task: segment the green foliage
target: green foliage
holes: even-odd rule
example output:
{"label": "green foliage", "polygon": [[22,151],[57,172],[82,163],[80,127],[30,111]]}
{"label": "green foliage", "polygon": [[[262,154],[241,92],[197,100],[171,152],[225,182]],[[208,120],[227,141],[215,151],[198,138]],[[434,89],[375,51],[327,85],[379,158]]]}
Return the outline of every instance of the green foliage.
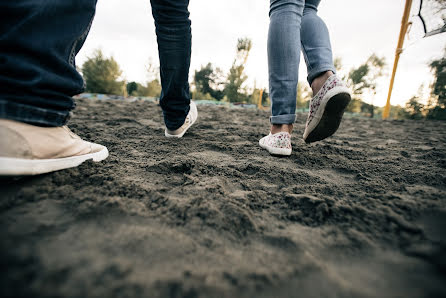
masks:
{"label": "green foliage", "polygon": [[191,93],[191,98],[197,100],[217,100],[213,97],[208,93],[204,94],[198,91],[195,91]]}
{"label": "green foliage", "polygon": [[133,93],[129,93],[129,95],[141,97],[160,97],[161,91],[161,85],[158,79],[154,79],[144,85],[137,83],[137,88]]}
{"label": "green foliage", "polygon": [[442,120],[446,120],[446,109],[438,106],[436,106],[434,107],[428,111],[427,116],[428,119]]}
{"label": "green foliage", "polygon": [[375,113],[375,106],[371,104],[369,104],[365,102],[361,102],[360,110],[361,114],[369,116],[371,118],[373,118]]}
{"label": "green foliage", "polygon": [[431,93],[433,97],[437,98],[437,106],[444,108],[446,105],[446,49],[445,47],[443,57],[433,61],[429,65],[434,75],[434,81],[431,87],[432,89]]}
{"label": "green foliage", "polygon": [[386,64],[384,57],[379,57],[374,54],[372,54],[365,63],[361,65],[357,68],[351,70],[348,76],[348,80],[353,92],[353,96],[357,98],[361,96],[366,92],[376,93],[376,79],[383,75],[383,70]]}
{"label": "green foliage", "polygon": [[405,113],[401,116],[408,119],[416,119],[416,120],[424,118],[423,114],[424,106],[424,105],[419,102],[419,98],[415,96],[414,95],[406,104],[404,110]]}
{"label": "green foliage", "polygon": [[105,58],[101,50],[96,50],[91,58],[90,56],[82,66],[82,72],[86,85],[86,91],[93,93],[113,94],[118,95],[123,94],[125,83],[118,80],[122,73],[122,72],[118,64],[113,57],[109,58]]}
{"label": "green foliage", "polygon": [[446,120],[446,47],[444,50],[443,57],[432,61],[429,66],[434,76],[434,80],[431,86],[431,99],[429,99],[428,104],[426,108],[427,109],[426,118],[431,119],[442,120]]}
{"label": "green foliage", "polygon": [[309,102],[311,99],[312,91],[308,85],[308,84],[302,82],[298,82],[297,89],[296,108],[301,109],[310,107],[309,106]]}
{"label": "green foliage", "polygon": [[[407,117],[406,112],[404,108],[398,105],[396,106],[391,105],[390,110],[389,117],[392,119],[406,119]],[[383,113],[384,107],[375,107],[374,110],[375,118],[380,119],[382,119],[382,115]]]}
{"label": "green foliage", "polygon": [[234,65],[230,70],[228,77],[228,81],[225,87],[225,94],[229,99],[232,102],[240,102],[244,100],[245,98],[243,95],[241,88],[242,84],[246,81],[247,77],[243,72],[244,68],[243,66],[236,66]]}
{"label": "green foliage", "polygon": [[155,66],[151,58],[149,58],[149,62],[146,66],[148,80],[145,84],[141,84],[136,82],[131,82],[127,84],[127,91],[129,96],[144,97],[160,97],[161,91],[162,90],[159,77],[159,67]]}
{"label": "green foliage", "polygon": [[237,48],[236,58],[235,58],[227,78],[227,82],[224,89],[224,93],[228,100],[232,102],[245,102],[249,101],[249,97],[246,93],[246,89],[243,89],[242,86],[247,79],[247,75],[244,74],[245,67],[250,51],[252,47],[252,41],[248,38],[242,38],[238,39]]}
{"label": "green foliage", "polygon": [[[373,53],[366,61],[365,63],[361,65],[357,68],[352,69],[349,73],[347,79],[352,89],[352,100],[346,110],[350,112],[357,113],[361,112],[362,107],[363,103],[361,100],[362,96],[366,93],[376,94],[376,81],[379,77],[383,75],[383,71],[386,64],[384,57],[379,57]],[[371,115],[373,118],[374,111],[373,107],[366,107],[363,109],[368,108]]]}
{"label": "green foliage", "polygon": [[271,103],[270,100],[269,94],[266,89],[263,90],[262,99],[262,106],[270,106]]}
{"label": "green foliage", "polygon": [[127,94],[131,96],[136,90],[137,92],[138,86],[139,85],[135,82],[129,82],[126,87],[127,89]]}
{"label": "green foliage", "polygon": [[222,71],[218,68],[214,69],[211,63],[209,63],[205,66],[202,66],[200,70],[195,71],[194,78],[194,83],[196,91],[195,90],[196,96],[205,96],[209,95],[213,99],[220,100],[224,97],[224,93],[221,89],[221,87],[224,83],[223,82],[223,76]]}

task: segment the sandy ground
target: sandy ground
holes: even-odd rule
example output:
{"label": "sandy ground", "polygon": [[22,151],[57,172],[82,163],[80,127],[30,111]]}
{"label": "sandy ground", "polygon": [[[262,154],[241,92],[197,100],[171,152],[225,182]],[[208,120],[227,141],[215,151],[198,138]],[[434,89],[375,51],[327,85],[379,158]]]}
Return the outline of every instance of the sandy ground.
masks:
{"label": "sandy ground", "polygon": [[70,128],[83,137],[107,145],[112,155],[100,164],[89,162],[77,168],[35,177],[1,180],[0,219],[1,234],[0,255],[1,264],[0,295],[32,297],[364,297],[446,297],[444,278],[446,271],[446,123],[422,121],[381,121],[365,119],[345,119],[335,137],[307,146],[301,139],[306,115],[299,115],[293,136],[293,155],[288,158],[274,158],[257,146],[257,141],[267,132],[268,112],[211,106],[199,106],[200,115],[197,124],[183,139],[173,140],[164,138],[160,109],[154,103],[80,100]]}

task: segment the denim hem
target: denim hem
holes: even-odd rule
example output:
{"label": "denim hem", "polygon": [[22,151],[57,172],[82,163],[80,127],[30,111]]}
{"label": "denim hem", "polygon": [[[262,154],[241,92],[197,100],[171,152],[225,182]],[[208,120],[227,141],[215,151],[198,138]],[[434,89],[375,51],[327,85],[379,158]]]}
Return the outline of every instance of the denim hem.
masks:
{"label": "denim hem", "polygon": [[165,122],[164,120],[167,129],[173,131],[178,129],[184,124],[185,120],[185,118],[184,117],[183,121],[178,121],[178,120],[173,123],[165,118]]}
{"label": "denim hem", "polygon": [[321,74],[327,71],[332,71],[335,75],[336,73],[336,68],[332,65],[328,64],[326,65],[322,65],[316,68],[310,70],[308,74],[307,80],[311,87],[311,82]]}
{"label": "denim hem", "polygon": [[[187,105],[187,107],[183,116],[183,117],[178,118],[178,112],[173,112],[176,114],[169,113],[163,110],[164,121],[167,129],[172,130],[170,131],[176,130],[182,126],[183,125],[190,110],[190,105]],[[171,119],[174,118],[176,119]]]}
{"label": "denim hem", "polygon": [[296,118],[296,114],[287,114],[285,115],[271,116],[270,119],[271,124],[291,124],[295,122]]}
{"label": "denim hem", "polygon": [[71,114],[69,111],[62,112],[49,109],[45,109],[17,103],[10,102],[5,100],[0,100],[0,118],[8,119],[23,122],[40,126],[49,126],[56,127],[65,125],[69,119]]}

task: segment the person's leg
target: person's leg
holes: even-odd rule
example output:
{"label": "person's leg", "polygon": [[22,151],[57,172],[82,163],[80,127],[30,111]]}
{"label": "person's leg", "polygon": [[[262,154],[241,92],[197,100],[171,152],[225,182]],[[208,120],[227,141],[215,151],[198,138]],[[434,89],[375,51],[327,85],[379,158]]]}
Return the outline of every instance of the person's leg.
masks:
{"label": "person's leg", "polygon": [[301,20],[303,15],[304,5],[304,0],[270,0],[270,21],[268,37],[268,59],[269,75],[270,95],[272,104],[270,121],[272,125],[272,133],[283,124],[290,128],[295,120],[296,101],[301,42]]}
{"label": "person's leg", "polygon": [[152,12],[155,22],[159,53],[161,82],[162,88],[160,99],[160,105],[163,111],[165,124],[168,130],[173,131],[178,129],[184,124],[190,109],[189,75],[189,71],[191,55],[191,23],[188,10],[189,0],[151,0]]}
{"label": "person's leg", "polygon": [[334,75],[336,71],[333,62],[329,33],[326,25],[321,18],[317,15],[317,11],[320,0],[305,0],[305,6],[302,20],[301,35],[302,51],[304,55],[307,66],[308,74],[308,81],[312,88],[314,97],[311,99],[305,131],[303,137],[306,143],[314,142],[325,139],[335,133],[341,122],[344,111],[351,98],[349,90],[341,80]]}
{"label": "person's leg", "polygon": [[[303,15],[301,29],[301,36],[302,50],[305,60],[307,66],[308,76],[307,78],[310,85],[316,84],[313,89],[315,95],[319,90],[322,82],[322,85],[328,77],[326,75],[337,73],[333,63],[333,57],[329,34],[328,28],[322,19],[317,14],[317,9],[321,0],[306,0]],[[319,78],[317,82],[314,81]]]}
{"label": "person's leg", "polygon": [[79,0],[75,1],[57,0],[36,1],[30,0],[0,1],[0,172],[0,176],[33,175],[74,167],[87,160],[101,161],[109,155],[106,147],[85,141],[74,134],[64,125],[68,120],[70,112],[75,106],[71,96],[83,91],[84,81],[75,68],[75,56],[83,44],[88,33],[95,12],[96,0]]}
{"label": "person's leg", "polygon": [[74,1],[56,0],[39,1],[29,0],[0,1],[0,78],[0,117],[44,126],[62,126],[67,122],[70,112],[75,106],[72,96],[83,91],[84,81],[75,68],[75,56],[80,49],[87,35],[95,13],[96,0],[78,0]]}
{"label": "person's leg", "polygon": [[270,134],[259,141],[259,145],[275,155],[290,155],[292,150],[291,145],[291,133],[295,120],[296,102],[301,40],[300,42],[301,23],[304,7],[304,0],[270,0],[270,21],[267,46],[268,50],[269,84],[270,88],[271,108],[271,115],[270,119],[271,125]]}

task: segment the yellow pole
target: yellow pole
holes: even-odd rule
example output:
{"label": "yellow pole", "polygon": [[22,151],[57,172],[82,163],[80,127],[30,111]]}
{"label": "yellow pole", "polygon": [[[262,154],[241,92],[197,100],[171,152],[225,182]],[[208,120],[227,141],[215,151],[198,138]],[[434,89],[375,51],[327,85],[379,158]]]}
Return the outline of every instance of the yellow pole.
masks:
{"label": "yellow pole", "polygon": [[127,82],[128,81],[124,80],[123,89],[123,97],[126,98],[128,97],[127,90]]}
{"label": "yellow pole", "polygon": [[258,102],[258,109],[262,109],[263,108],[262,104],[263,94],[264,90],[262,89],[261,88]]}
{"label": "yellow pole", "polygon": [[386,105],[383,114],[382,119],[388,119],[390,112],[390,101],[392,92],[397,68],[400,56],[403,50],[403,46],[409,23],[408,24],[409,16],[412,4],[412,0],[406,0],[405,8],[404,11],[402,21],[399,38],[397,47],[396,51],[394,64],[391,78]]}

